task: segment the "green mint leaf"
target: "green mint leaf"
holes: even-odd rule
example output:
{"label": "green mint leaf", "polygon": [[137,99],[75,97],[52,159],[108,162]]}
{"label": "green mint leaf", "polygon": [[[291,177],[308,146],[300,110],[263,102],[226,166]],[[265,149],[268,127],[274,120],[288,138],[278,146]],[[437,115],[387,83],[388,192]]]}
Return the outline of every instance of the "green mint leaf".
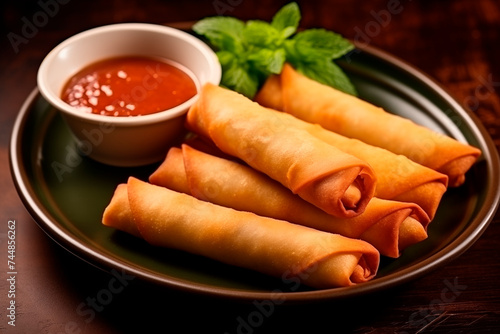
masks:
{"label": "green mint leaf", "polygon": [[235,54],[231,52],[223,50],[219,50],[221,51],[217,51],[216,54],[220,63],[222,68],[227,68],[233,65],[233,62],[237,61],[237,58]]}
{"label": "green mint leaf", "polygon": [[221,85],[234,90],[252,99],[257,91],[270,74],[280,74],[284,63],[289,62],[299,71],[312,79],[334,87],[350,94],[356,95],[356,90],[345,74],[333,61],[352,50],[354,46],[340,35],[323,29],[311,29],[296,33],[302,15],[296,2],[292,2],[279,10],[273,17],[270,23],[259,20],[251,20],[246,23],[236,18],[220,16],[202,19],[193,26],[193,30],[198,34],[205,37],[216,51],[222,67],[222,74]]}
{"label": "green mint leaf", "polygon": [[323,29],[309,29],[296,34],[293,38],[296,42],[295,48],[296,48],[300,55],[306,58],[323,58],[336,59],[350,51],[355,47],[351,42],[340,35]]}
{"label": "green mint leaf", "polygon": [[284,40],[285,40],[289,37],[295,33],[296,29],[295,27],[290,26],[285,28],[280,32],[280,37]]}
{"label": "green mint leaf", "polygon": [[286,54],[285,49],[281,48],[275,50],[265,49],[261,49],[253,53],[248,56],[248,60],[255,69],[261,74],[266,77],[271,74],[280,74],[286,59]]}
{"label": "green mint leaf", "polygon": [[304,64],[316,61],[318,59],[324,58],[322,56],[315,53],[316,52],[311,52],[310,53],[311,49],[308,44],[302,45],[299,41],[299,44],[295,38],[291,39],[287,39],[284,43],[284,48],[286,51],[287,61],[296,67],[300,64],[304,63]]}
{"label": "green mint leaf", "polygon": [[238,62],[236,58],[234,61],[229,62],[222,68],[223,70],[221,81],[221,85],[244,95],[249,98],[253,98],[257,91],[259,87],[259,80],[258,75],[254,72],[250,71],[247,64]]}
{"label": "green mint leaf", "polygon": [[244,47],[242,44],[242,34],[245,26],[244,22],[238,19],[230,17],[221,17],[209,17],[199,21],[193,25],[193,30],[198,34],[206,37],[210,43],[216,48],[223,50],[228,50],[237,53],[244,52]]}
{"label": "green mint leaf", "polygon": [[243,38],[246,45],[250,47],[255,46],[262,48],[274,48],[278,45],[282,43],[283,40],[280,35],[279,32],[268,23],[263,21],[257,20],[248,21],[242,33]]}
{"label": "green mint leaf", "polygon": [[271,24],[277,31],[284,31],[283,38],[287,38],[293,34],[296,30],[299,24],[301,17],[300,10],[297,3],[293,2],[288,4],[283,7],[274,15],[272,19]]}
{"label": "green mint leaf", "polygon": [[346,93],[356,96],[357,92],[349,79],[338,65],[336,65],[333,61],[324,59],[313,63],[305,63],[297,64],[296,69],[301,73],[312,79],[335,88]]}

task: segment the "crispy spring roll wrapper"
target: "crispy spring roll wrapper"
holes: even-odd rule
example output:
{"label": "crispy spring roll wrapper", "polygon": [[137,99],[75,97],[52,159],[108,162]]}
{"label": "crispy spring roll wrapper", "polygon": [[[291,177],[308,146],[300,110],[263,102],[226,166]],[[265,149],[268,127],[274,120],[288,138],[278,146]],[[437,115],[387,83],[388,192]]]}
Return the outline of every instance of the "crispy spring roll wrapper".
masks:
{"label": "crispy spring roll wrapper", "polygon": [[[355,139],[351,139],[334,133],[319,126],[298,119],[288,114],[282,121],[287,121],[288,126],[301,128],[327,143],[332,145],[369,163],[374,171],[377,178],[377,185],[374,197],[390,200],[414,203],[420,206],[432,220],[438,207],[442,197],[446,190],[448,177],[443,174],[414,162],[404,156],[398,155],[384,149],[370,145]],[[198,137],[188,143],[188,144],[206,153],[231,160],[235,160],[233,157],[226,155],[207,139]],[[235,159],[239,162],[242,160]]]}
{"label": "crispy spring roll wrapper", "polygon": [[[249,212],[239,211],[199,200],[191,196],[147,183],[131,177],[127,184],[128,199],[130,218],[136,225],[142,238],[152,245],[180,250],[203,256],[229,264],[257,271],[280,278],[291,277],[299,277],[304,284],[317,288],[329,288],[347,286],[368,281],[375,276],[379,263],[379,253],[375,248],[366,242],[316,230],[284,221],[260,216]],[[108,217],[107,221],[116,223],[110,227],[127,230],[130,223]]]}
{"label": "crispy spring roll wrapper", "polygon": [[[308,122],[320,124],[325,128],[351,138],[356,138],[372,145],[384,148],[397,154],[403,155],[418,163],[438,171],[449,176],[449,186],[455,187],[461,185],[465,179],[465,174],[475,162],[481,153],[479,149],[428,129],[402,117],[387,112],[363,100],[312,80],[294,70],[290,65],[286,64],[280,76],[281,80],[278,86],[276,78],[272,78],[264,87],[269,93],[262,92],[257,97],[259,103],[275,107],[279,106],[276,101],[281,101],[282,110]],[[281,88],[281,98],[275,97],[269,99],[269,94],[275,94]]]}
{"label": "crispy spring roll wrapper", "polygon": [[[307,122],[294,117],[282,118],[290,126],[303,129],[319,139],[369,163],[375,173],[377,180],[377,185],[375,197],[392,200],[416,203],[425,211],[432,220],[448,185],[448,176],[444,174],[415,162],[403,155],[399,155],[382,148],[368,144],[360,140],[347,137],[326,129],[319,125]],[[272,81],[265,84],[274,85]]]}
{"label": "crispy spring roll wrapper", "polygon": [[242,161],[235,157],[225,153],[220,150],[211,140],[207,138],[203,138],[197,135],[195,135],[183,141],[183,144],[186,144],[195,149],[202,152],[219,157],[230,160],[237,160]]}
{"label": "crispy spring roll wrapper", "polygon": [[426,229],[430,219],[420,207],[412,203],[398,202],[372,198],[365,211],[356,217],[347,219],[334,217],[305,201],[272,179],[248,166],[198,151],[187,145],[182,145],[182,149],[171,147],[165,160],[149,178],[151,183],[191,195],[199,199],[238,210],[252,212],[259,215],[279,219],[352,238],[359,238],[372,244],[383,255],[395,258],[407,247],[427,238]]}
{"label": "crispy spring roll wrapper", "polygon": [[271,74],[266,80],[263,85],[257,93],[254,98],[255,101],[264,106],[273,109],[282,111],[284,110],[283,103],[283,97],[281,83],[281,75]]}
{"label": "crispy spring roll wrapper", "polygon": [[211,139],[220,150],[244,161],[249,165],[273,178],[304,199],[331,214],[340,217],[353,217],[363,212],[374,193],[376,183],[373,171],[367,163],[330,145],[301,129],[287,126],[279,119],[286,115],[263,107],[240,94],[212,84],[206,84],[202,89],[198,100],[189,110],[187,116],[187,127],[195,133]]}
{"label": "crispy spring roll wrapper", "polygon": [[104,225],[117,228],[123,231],[133,235],[137,237],[141,237],[140,233],[136,225],[132,219],[129,203],[128,196],[127,184],[123,183],[118,185],[115,190],[110,202],[103,213],[102,222]]}
{"label": "crispy spring roll wrapper", "polygon": [[[446,190],[448,177],[443,174],[414,162],[404,156],[395,154],[387,150],[367,144],[358,140],[345,137],[316,125],[303,121],[288,115],[281,122],[287,121],[288,126],[302,128],[323,141],[336,147],[369,163],[374,171],[377,178],[377,185],[374,197],[390,200],[414,203],[420,206],[432,220],[438,207],[442,197]],[[198,137],[191,140],[188,144],[206,153],[231,160],[235,158],[223,153],[208,139]],[[239,163],[241,160],[236,159]]]}
{"label": "crispy spring roll wrapper", "polygon": [[380,198],[399,201],[416,203],[425,211],[431,220],[433,219],[443,195],[447,191],[448,177],[444,174],[419,164],[402,155],[398,155],[385,149],[367,144],[359,140],[345,137],[325,129],[318,125],[310,123],[294,118],[294,122],[297,127],[301,126],[310,133],[328,143],[345,151],[346,152],[366,161],[371,165],[377,178],[377,185],[375,196]]}

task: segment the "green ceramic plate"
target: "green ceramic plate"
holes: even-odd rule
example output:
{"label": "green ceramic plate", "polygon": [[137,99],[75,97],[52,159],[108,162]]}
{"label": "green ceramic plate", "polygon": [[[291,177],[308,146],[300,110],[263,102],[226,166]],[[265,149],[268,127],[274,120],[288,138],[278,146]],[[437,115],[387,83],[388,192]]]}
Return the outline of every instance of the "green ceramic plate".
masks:
{"label": "green ceramic plate", "polygon": [[124,270],[143,279],[173,288],[199,293],[248,300],[275,298],[297,301],[340,298],[363,294],[387,288],[421,276],[457,257],[477,240],[492,219],[499,202],[499,163],[495,146],[478,120],[466,111],[433,81],[415,69],[389,55],[371,48],[357,49],[342,60],[341,65],[352,79],[361,97],[383,107],[387,110],[404,116],[428,127],[479,147],[484,152],[478,163],[472,167],[463,186],[447,191],[435,218],[430,226],[428,239],[407,249],[398,260],[383,258],[377,277],[370,282],[351,287],[322,290],[311,290],[297,282],[284,281],[174,250],[151,247],[143,241],[101,225],[101,216],[117,184],[126,181],[130,174],[145,180],[157,166],[153,165],[139,168],[119,168],[103,165],[77,154],[74,142],[67,127],[56,111],[34,89],[20,111],[12,134],[10,156],[13,179],[23,202],[39,226],[59,244],[72,253],[105,270]]}

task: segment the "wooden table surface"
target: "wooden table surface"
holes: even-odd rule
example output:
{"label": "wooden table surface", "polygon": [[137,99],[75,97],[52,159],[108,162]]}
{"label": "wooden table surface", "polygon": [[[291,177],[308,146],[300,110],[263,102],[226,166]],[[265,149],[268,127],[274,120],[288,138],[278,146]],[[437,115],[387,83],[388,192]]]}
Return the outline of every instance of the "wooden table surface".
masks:
{"label": "wooden table surface", "polygon": [[[44,56],[62,40],[85,29],[100,25],[121,22],[137,22],[164,23],[196,20],[221,13],[245,19],[258,18],[268,20],[286,2],[272,0],[142,1],[27,0],[23,1],[4,1],[0,4],[2,31],[0,41],[0,253],[0,333],[148,333],[155,327],[160,332],[249,333],[302,332],[315,333],[500,333],[500,215],[496,215],[489,227],[477,242],[459,258],[419,279],[382,292],[348,300],[276,307],[268,316],[253,319],[254,326],[241,326],[242,320],[249,320],[256,306],[198,296],[188,295],[134,279],[104,307],[95,308],[92,313],[82,307],[108,286],[112,276],[86,263],[53,242],[34,222],[18,197],[9,171],[8,148],[13,123],[21,105],[35,86],[37,69]],[[432,1],[428,0],[375,0],[369,1],[325,0],[321,1],[298,1],[303,15],[301,26],[328,28],[354,40],[383,49],[422,70],[445,87],[458,102],[478,116],[499,148],[500,138],[500,2],[493,0]],[[7,230],[9,220],[15,220],[17,241],[16,314],[15,328],[8,323]],[[446,294],[450,285],[455,287],[454,295]]]}

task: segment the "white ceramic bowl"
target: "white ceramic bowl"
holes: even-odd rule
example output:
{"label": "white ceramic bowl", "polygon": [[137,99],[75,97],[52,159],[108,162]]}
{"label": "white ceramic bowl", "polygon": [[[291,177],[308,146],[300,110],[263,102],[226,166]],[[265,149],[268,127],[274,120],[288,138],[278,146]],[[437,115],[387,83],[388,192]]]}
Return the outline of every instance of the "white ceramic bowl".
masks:
{"label": "white ceramic bowl", "polygon": [[199,89],[206,82],[219,84],[221,76],[221,68],[216,55],[205,43],[193,36],[180,30],[160,25],[139,23],[125,23],[104,26],[88,30],[73,36],[64,41],[53,49],[42,62],[38,71],[37,82],[40,93],[52,106],[59,110],[71,130],[82,153],[102,163],[118,166],[138,166],[157,162],[164,158],[168,149],[184,132],[184,118],[187,111],[196,99],[197,95],[179,106],[160,112],[143,116],[121,117],[107,116],[83,112],[64,102],[60,97],[63,87],[69,79],[84,67],[97,61],[120,56],[141,56],[162,57],[178,63],[191,73]]}

